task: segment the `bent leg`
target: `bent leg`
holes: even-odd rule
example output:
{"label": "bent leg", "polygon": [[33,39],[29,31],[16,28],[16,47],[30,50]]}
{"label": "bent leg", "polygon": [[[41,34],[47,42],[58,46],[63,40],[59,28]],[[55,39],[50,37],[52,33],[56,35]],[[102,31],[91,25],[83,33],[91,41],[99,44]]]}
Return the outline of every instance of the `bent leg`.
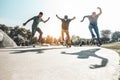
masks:
{"label": "bent leg", "polygon": [[64,30],[62,30],[61,33],[61,39],[62,41],[60,42],[64,42]]}
{"label": "bent leg", "polygon": [[97,40],[100,45],[101,45],[99,32],[98,26],[95,26],[94,29],[97,36]]}
{"label": "bent leg", "polygon": [[71,43],[70,38],[69,31],[67,30],[65,31],[67,38],[68,44],[70,44]]}
{"label": "bent leg", "polygon": [[38,34],[39,32],[39,37],[38,41],[41,42],[43,33],[40,28],[37,28]]}
{"label": "bent leg", "polygon": [[32,28],[32,34],[30,38],[30,44],[34,43],[33,42],[33,40],[32,40],[36,32],[36,28]]}
{"label": "bent leg", "polygon": [[95,38],[95,36],[92,30],[93,27],[94,26],[90,24],[89,26],[89,30],[91,34],[92,38]]}

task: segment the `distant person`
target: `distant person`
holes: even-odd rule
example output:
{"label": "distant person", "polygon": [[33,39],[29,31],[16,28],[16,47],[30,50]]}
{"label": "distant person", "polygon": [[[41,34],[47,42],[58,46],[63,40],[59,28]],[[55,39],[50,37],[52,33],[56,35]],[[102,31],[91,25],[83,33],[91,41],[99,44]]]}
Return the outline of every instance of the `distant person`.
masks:
{"label": "distant person", "polygon": [[56,17],[62,21],[62,29],[61,33],[62,41],[61,41],[63,44],[64,40],[64,32],[66,34],[67,38],[66,38],[69,44],[71,44],[71,42],[69,32],[69,23],[76,18],[74,16],[72,19],[68,19],[68,16],[66,15],[65,14],[64,18],[60,18],[57,14]]}
{"label": "distant person", "polygon": [[97,7],[97,10],[98,8],[100,12],[97,14],[95,13],[97,12],[92,12],[92,15],[88,15],[84,16],[82,20],[80,21],[83,22],[85,18],[89,18],[88,19],[90,23],[89,24],[89,28],[93,41],[95,38],[95,36],[92,29],[94,29],[95,32],[97,36],[98,46],[102,45],[101,44],[100,39],[99,31],[97,23],[98,18],[102,13],[102,11],[100,7]]}
{"label": "distant person", "polygon": [[41,30],[38,26],[39,22],[41,22],[46,23],[50,18],[49,16],[48,19],[44,21],[42,18],[43,14],[43,12],[41,12],[36,16],[35,16],[28,20],[24,23],[23,24],[24,27],[29,21],[33,20],[32,29],[32,35],[30,39],[30,45],[32,42],[32,40],[37,30],[40,35],[39,36],[39,37],[38,41],[41,42],[43,32]]}

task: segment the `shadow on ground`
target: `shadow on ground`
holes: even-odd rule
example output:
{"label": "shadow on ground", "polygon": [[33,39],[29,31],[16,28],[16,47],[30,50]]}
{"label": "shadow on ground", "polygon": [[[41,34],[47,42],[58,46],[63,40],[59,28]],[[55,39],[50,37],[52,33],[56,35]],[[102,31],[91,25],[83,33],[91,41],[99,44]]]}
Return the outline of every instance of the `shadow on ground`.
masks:
{"label": "shadow on ground", "polygon": [[79,55],[78,56],[77,58],[81,59],[85,59],[91,57],[89,56],[95,57],[101,59],[101,64],[99,65],[97,64],[91,65],[88,67],[92,69],[104,67],[107,65],[108,61],[108,59],[97,55],[95,53],[99,50],[101,49],[99,48],[97,48],[95,49],[83,50],[83,51],[72,53],[61,52],[61,54],[75,55]]}
{"label": "shadow on ground", "polygon": [[63,49],[65,47],[60,47],[62,48],[44,48],[40,49],[42,48],[38,49],[34,49],[36,48],[30,49],[26,48],[26,50],[13,50],[13,52],[9,54],[16,54],[25,53],[32,52],[36,52],[37,54],[42,53],[44,53],[45,50],[49,50],[58,49]]}

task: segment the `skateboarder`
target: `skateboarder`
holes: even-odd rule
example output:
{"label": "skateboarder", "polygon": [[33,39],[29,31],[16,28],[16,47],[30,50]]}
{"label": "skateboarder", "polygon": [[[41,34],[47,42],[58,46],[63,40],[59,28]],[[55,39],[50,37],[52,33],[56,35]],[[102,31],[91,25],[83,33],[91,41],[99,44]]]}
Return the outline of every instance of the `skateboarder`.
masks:
{"label": "skateboarder", "polygon": [[41,22],[46,23],[50,18],[49,16],[48,19],[44,21],[42,18],[43,14],[43,12],[38,12],[40,13],[36,16],[35,16],[28,20],[24,23],[23,24],[24,27],[29,21],[33,20],[32,29],[32,35],[30,39],[30,44],[32,44],[32,39],[34,36],[36,32],[37,31],[38,31],[39,35],[40,33],[38,41],[41,42],[43,32],[41,30],[38,26],[39,22]]}
{"label": "skateboarder", "polygon": [[89,24],[89,29],[93,40],[94,38],[95,40],[95,36],[92,30],[93,28],[97,36],[98,46],[102,45],[101,44],[100,39],[99,31],[97,23],[98,18],[102,13],[102,11],[100,7],[97,7],[98,10],[99,8],[99,13],[97,15],[96,12],[93,12],[92,15],[88,15],[84,16],[82,20],[80,21],[83,22],[85,18],[89,18],[88,19],[90,23]]}
{"label": "skateboarder", "polygon": [[62,21],[62,32],[61,30],[62,43],[64,42],[64,32],[66,34],[67,38],[66,38],[68,42],[68,44],[71,44],[69,32],[69,23],[76,18],[74,16],[72,19],[68,19],[68,16],[66,15],[65,14],[64,18],[60,18],[57,14],[56,17]]}

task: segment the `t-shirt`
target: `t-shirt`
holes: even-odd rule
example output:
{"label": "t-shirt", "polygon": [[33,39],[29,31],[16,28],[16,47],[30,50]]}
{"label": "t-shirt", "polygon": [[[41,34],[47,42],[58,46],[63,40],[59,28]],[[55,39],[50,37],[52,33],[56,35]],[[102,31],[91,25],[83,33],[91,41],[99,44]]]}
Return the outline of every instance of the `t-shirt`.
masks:
{"label": "t-shirt", "polygon": [[62,23],[62,29],[67,30],[69,29],[69,24],[71,20],[72,19],[68,19],[64,20],[66,19],[61,19]]}
{"label": "t-shirt", "polygon": [[89,17],[88,15],[88,18],[90,22],[90,24],[97,25],[97,21],[99,16],[97,15],[93,17],[91,14]]}
{"label": "t-shirt", "polygon": [[35,28],[38,26],[39,22],[43,21],[43,19],[38,17],[39,16],[35,16],[31,19],[33,19],[33,22],[32,27],[36,27]]}

